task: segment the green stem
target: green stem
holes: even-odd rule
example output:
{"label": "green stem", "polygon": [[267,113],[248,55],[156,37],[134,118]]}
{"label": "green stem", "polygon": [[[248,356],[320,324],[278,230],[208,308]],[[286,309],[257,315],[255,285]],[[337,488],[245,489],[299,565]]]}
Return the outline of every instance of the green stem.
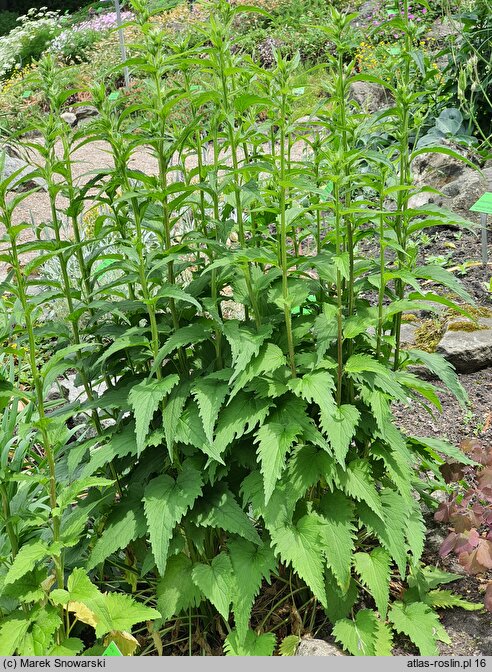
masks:
{"label": "green stem", "polygon": [[285,124],[286,106],[286,95],[282,94],[281,100],[280,121],[280,184],[279,188],[280,200],[279,206],[280,212],[280,246],[282,278],[282,292],[284,307],[284,317],[286,329],[289,359],[292,377],[296,377],[297,373],[296,369],[294,345],[293,341],[291,308],[289,299],[288,278],[287,241],[286,208],[286,190],[285,186],[286,170]]}

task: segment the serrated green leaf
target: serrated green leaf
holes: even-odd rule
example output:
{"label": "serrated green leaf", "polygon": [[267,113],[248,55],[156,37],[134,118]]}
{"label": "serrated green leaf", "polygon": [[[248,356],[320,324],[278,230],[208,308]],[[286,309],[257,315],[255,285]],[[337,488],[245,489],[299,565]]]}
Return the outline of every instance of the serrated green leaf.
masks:
{"label": "serrated green leaf", "polygon": [[164,428],[168,453],[172,461],[173,459],[173,449],[175,441],[176,431],[177,427],[190,392],[191,384],[189,381],[185,381],[173,388],[171,392],[162,413],[162,423]]}
{"label": "serrated green leaf", "polygon": [[374,599],[381,618],[385,620],[389,602],[390,563],[391,559],[387,551],[381,548],[375,548],[371,553],[359,552],[354,554],[353,558],[354,566],[363,584],[368,590]]}
{"label": "serrated green leaf", "polygon": [[376,515],[382,520],[384,520],[384,515],[381,500],[375,486],[369,463],[365,460],[361,459],[351,461],[344,472],[340,467],[338,470],[338,479],[346,494],[352,497],[358,501],[365,502]]}
{"label": "serrated green leaf", "polygon": [[157,606],[164,621],[168,620],[191,607],[198,606],[202,599],[202,594],[200,590],[194,583],[192,579],[192,562],[186,555],[180,553],[169,558],[164,575],[158,582],[156,591],[157,595]]}
{"label": "serrated green leaf", "polygon": [[46,568],[37,568],[32,571],[25,574],[18,580],[6,586],[2,586],[2,594],[7,597],[15,598],[24,603],[35,602],[43,600],[45,593],[41,586],[42,582],[47,578],[47,573]]}
{"label": "serrated green leaf", "polygon": [[425,266],[417,267],[414,271],[415,277],[430,280],[450,289],[458,296],[469,305],[473,305],[475,303],[472,297],[465,289],[463,285],[451,272],[439,265],[427,265]]}
{"label": "serrated green leaf", "polygon": [[255,598],[258,594],[264,580],[270,581],[270,575],[276,568],[276,562],[272,548],[266,544],[259,546],[243,539],[229,540],[228,548],[236,581],[236,586],[233,597],[233,606],[236,628],[240,640],[244,638],[248,629],[251,612]]}
{"label": "serrated green leaf", "polygon": [[47,557],[49,553],[47,545],[44,542],[39,541],[22,546],[15,558],[6,575],[4,581],[4,586],[13,583],[35,568],[36,564]]}
{"label": "serrated green leaf", "polygon": [[350,653],[354,656],[375,656],[375,642],[377,635],[378,625],[378,621],[374,612],[368,609],[364,609],[357,612],[355,620],[344,619],[338,620],[333,629],[333,634],[336,640]]}
{"label": "serrated green leaf", "polygon": [[138,454],[145,448],[145,441],[152,418],[160,403],[179,381],[179,375],[173,374],[161,380],[145,381],[134,386],[129,393],[128,400],[133,410],[135,418],[135,430]]}
{"label": "serrated green leaf", "polygon": [[356,407],[348,404],[338,407],[334,407],[330,413],[327,413],[322,410],[320,416],[323,432],[327,435],[338,463],[343,467],[345,466],[345,459],[356,430],[360,418],[360,414]]}
{"label": "serrated green leaf", "polygon": [[168,555],[169,543],[176,526],[201,493],[203,484],[201,473],[193,466],[192,461],[188,460],[183,463],[183,467],[175,481],[171,476],[164,474],[152,480],[146,487],[143,499],[151,545],[157,568],[162,576],[165,572]]}
{"label": "serrated green leaf", "polygon": [[233,388],[230,394],[231,401],[238,392],[242,389],[257,376],[274,371],[285,365],[285,357],[279,347],[272,343],[266,343],[261,348],[259,353],[245,368],[237,377]]}
{"label": "serrated green leaf", "polygon": [[321,410],[330,415],[335,408],[335,403],[332,392],[335,388],[335,382],[332,374],[327,371],[314,371],[297,378],[289,380],[287,384],[294,394],[308,402],[315,402],[319,406]]}
{"label": "serrated green leaf", "polygon": [[287,635],[282,641],[279,647],[279,652],[280,656],[294,656],[300,643],[301,639],[298,635]]}
{"label": "serrated green leaf", "polygon": [[416,602],[406,605],[401,602],[394,602],[388,616],[397,631],[407,635],[418,648],[422,656],[438,656],[439,652],[435,641],[439,640],[449,644],[452,642],[441,624],[437,615],[429,606],[421,602]]}
{"label": "serrated green leaf", "polygon": [[475,611],[482,610],[484,607],[483,603],[475,603],[467,600],[449,590],[438,590],[430,590],[425,597],[425,603],[434,608],[453,608],[458,607],[468,611]]}
{"label": "serrated green leaf", "polygon": [[231,533],[235,533],[256,544],[260,544],[261,540],[252,522],[248,516],[238,504],[232,492],[223,484],[217,484],[211,493],[200,502],[199,502],[193,511],[193,521],[197,526],[219,528]]}
{"label": "serrated green leaf", "polygon": [[357,509],[361,522],[375,535],[396,563],[401,575],[405,577],[407,560],[406,529],[408,519],[411,513],[411,509],[406,501],[397,493],[389,489],[383,489],[380,494],[383,510],[383,518],[378,517],[364,501],[358,504]]}
{"label": "serrated green leaf", "polygon": [[193,385],[192,392],[197,403],[205,434],[210,444],[213,442],[213,432],[218,415],[229,389],[229,384],[223,380],[228,380],[229,376],[227,371],[220,371],[200,379]]}
{"label": "serrated green leaf", "polygon": [[130,500],[116,507],[104,530],[95,543],[92,553],[87,563],[87,570],[92,569],[105,560],[112,554],[121,549],[126,547],[131,541],[144,535],[147,528],[144,513],[138,503],[133,500]]}
{"label": "serrated green leaf", "polygon": [[46,654],[46,655],[54,657],[60,657],[77,656],[84,648],[84,643],[78,638],[71,637],[64,640],[59,644],[57,644],[50,649]]}
{"label": "serrated green leaf", "polygon": [[[261,471],[264,481],[265,504],[267,504],[272,494],[276,484],[281,475],[285,465],[287,453],[296,441],[296,440],[302,432],[301,428],[295,421],[285,425],[273,420],[262,425],[256,434],[255,443],[258,443],[257,454],[261,467]],[[274,413],[273,418],[277,418]]]}
{"label": "serrated green leaf", "polygon": [[421,509],[419,503],[413,500],[410,514],[407,520],[406,533],[407,542],[415,563],[419,561],[423,553],[425,546],[425,542],[427,530]]}
{"label": "serrated green leaf", "polygon": [[26,634],[22,643],[17,648],[19,654],[23,656],[43,656],[52,646],[55,634],[62,624],[62,620],[56,609],[48,604],[43,610],[38,613],[30,631]]}
{"label": "serrated green leaf", "polygon": [[263,423],[268,414],[272,401],[268,399],[257,399],[250,394],[240,393],[220,412],[216,427],[216,433],[214,443],[214,449],[216,453],[222,454],[225,450],[235,439],[239,439],[246,434],[253,431],[256,426]]}
{"label": "serrated green leaf", "polygon": [[392,656],[393,643],[392,630],[388,624],[378,619],[376,635],[374,642],[374,656],[383,656],[387,657]]}
{"label": "serrated green leaf", "polygon": [[102,594],[92,599],[87,601],[87,606],[94,614],[96,618],[96,636],[101,637],[105,634],[112,631],[130,631],[135,624],[151,620],[160,618],[160,613],[156,610],[136,602],[129,594],[112,593]]}
{"label": "serrated green leaf", "polygon": [[451,364],[443,357],[437,353],[428,353],[424,351],[414,349],[410,349],[405,352],[412,357],[414,361],[422,364],[442,380],[446,386],[454,395],[464,409],[466,409],[468,401],[468,396],[460,382]]}
{"label": "serrated green leaf", "polygon": [[325,574],[325,583],[327,598],[327,604],[325,608],[325,612],[333,626],[339,620],[344,618],[349,615],[358,598],[358,588],[353,578],[350,579],[349,586],[346,592],[341,591],[337,581],[329,568],[327,568]]}
{"label": "serrated green leaf", "polygon": [[321,547],[328,565],[335,576],[342,593],[346,592],[349,586],[351,573],[352,552],[354,548],[355,528],[353,521],[354,515],[353,505],[341,492],[335,491],[331,493],[326,493],[319,504],[323,515],[319,515],[320,527]]}
{"label": "serrated green leaf", "polygon": [[272,542],[276,552],[285,563],[291,564],[296,573],[303,579],[323,606],[326,606],[326,596],[324,584],[323,568],[324,564],[320,544],[320,524],[318,518],[314,515],[306,514],[297,523],[271,530]]}
{"label": "serrated green leaf", "polygon": [[355,374],[365,372],[371,372],[376,373],[383,377],[389,377],[390,374],[387,368],[382,364],[372,357],[366,354],[354,354],[346,361],[344,368],[345,373],[350,374]]}
{"label": "serrated green leaf", "polygon": [[85,602],[98,596],[100,592],[96,586],[92,582],[83,568],[74,568],[67,581],[67,587],[70,601]]}
{"label": "serrated green leaf", "polygon": [[442,453],[448,457],[450,457],[462,464],[475,465],[476,463],[471,459],[460,449],[446,441],[432,437],[423,437],[413,436],[409,439],[414,443],[422,445],[433,457],[438,452]]}
{"label": "serrated green leaf", "polygon": [[232,360],[232,364],[234,371],[230,379],[230,384],[242,372],[251,361],[255,357],[259,354],[260,349],[264,342],[271,334],[273,329],[271,325],[263,325],[256,331],[252,329],[236,320],[226,320],[224,323],[224,334],[231,348]]}
{"label": "serrated green leaf", "polygon": [[276,645],[276,636],[272,633],[267,633],[259,635],[252,630],[248,630],[244,639],[240,639],[236,630],[232,630],[228,635],[224,643],[224,650],[227,656],[272,656]]}
{"label": "serrated green leaf", "polygon": [[207,323],[195,323],[180,328],[175,331],[166,342],[159,351],[152,367],[151,373],[155,373],[165,358],[175,350],[179,348],[199,343],[209,338],[212,328],[211,324]]}
{"label": "serrated green leaf", "polygon": [[30,621],[26,615],[13,615],[4,620],[0,627],[0,656],[12,656],[18,649],[22,643],[27,632],[30,626]]}
{"label": "serrated green leaf", "polygon": [[222,617],[227,620],[229,615],[229,610],[234,594],[234,580],[231,562],[229,557],[226,553],[222,552],[212,559],[211,565],[200,563],[194,565],[192,572],[192,579],[195,584],[209,601],[213,604]]}

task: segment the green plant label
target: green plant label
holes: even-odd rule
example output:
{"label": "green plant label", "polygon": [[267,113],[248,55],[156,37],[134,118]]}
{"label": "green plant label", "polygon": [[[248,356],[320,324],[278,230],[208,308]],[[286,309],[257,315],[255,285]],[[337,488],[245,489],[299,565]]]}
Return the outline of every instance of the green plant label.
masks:
{"label": "green plant label", "polygon": [[123,655],[116,644],[112,641],[105,650],[102,654],[102,656],[111,656],[109,657],[123,656]]}
{"label": "green plant label", "polygon": [[492,192],[486,192],[471,206],[470,211],[484,213],[488,214],[492,214]]}

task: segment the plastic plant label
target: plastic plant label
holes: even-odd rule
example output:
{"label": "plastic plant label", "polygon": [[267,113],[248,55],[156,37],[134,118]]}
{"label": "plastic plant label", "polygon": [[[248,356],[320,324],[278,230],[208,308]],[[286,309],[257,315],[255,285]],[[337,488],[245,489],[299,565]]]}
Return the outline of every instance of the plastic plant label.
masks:
{"label": "plastic plant label", "polygon": [[486,192],[471,206],[470,211],[483,213],[488,214],[492,214],[492,192]]}
{"label": "plastic plant label", "polygon": [[116,644],[113,642],[111,642],[102,654],[102,656],[111,656],[109,657],[123,656],[123,655]]}

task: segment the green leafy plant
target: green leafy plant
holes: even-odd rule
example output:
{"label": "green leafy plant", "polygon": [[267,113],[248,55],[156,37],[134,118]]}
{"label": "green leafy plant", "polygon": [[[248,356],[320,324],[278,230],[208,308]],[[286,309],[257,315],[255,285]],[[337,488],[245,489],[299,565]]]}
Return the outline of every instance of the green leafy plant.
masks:
{"label": "green leafy plant", "polygon": [[[16,601],[3,606],[0,639],[11,654],[27,651],[43,612],[51,620],[44,633],[43,653],[81,650],[75,633],[81,622],[92,627],[92,642],[117,636],[133,652],[130,628],[161,616],[147,634],[158,652],[165,649],[161,636],[177,629],[188,651],[224,652],[229,655],[272,655],[278,642],[269,618],[286,601],[314,622],[320,613],[332,624],[335,637],[353,655],[391,655],[393,631],[408,635],[423,655],[436,655],[436,640],[447,641],[420,565],[426,530],[415,491],[425,497],[434,484],[420,475],[432,473],[440,485],[443,455],[467,465],[474,461],[448,442],[401,432],[392,418],[392,401],[442,408],[434,387],[415,373],[415,365],[427,367],[466,405],[466,395],[449,363],[434,353],[400,349],[401,312],[443,305],[467,312],[448,298],[425,288],[429,279],[468,302],[472,300],[453,275],[437,265],[416,265],[412,239],[429,227],[465,221],[435,207],[410,208],[412,160],[423,150],[410,148],[414,114],[421,106],[411,34],[403,47],[397,82],[376,81],[392,92],[394,108],[369,122],[373,131],[385,133],[389,142],[375,152],[363,142],[368,127],[348,93],[353,82],[378,79],[355,71],[353,17],[331,9],[329,25],[318,26],[330,45],[326,62],[328,103],[321,102],[313,126],[298,116],[300,55],[289,60],[276,50],[272,68],[260,67],[232,48],[233,28],[241,9],[222,0],[212,3],[205,23],[197,24],[201,44],[176,40],[156,27],[145,4],[133,1],[139,39],[126,66],[146,79],[137,95],[109,92],[99,81],[89,91],[99,116],[75,131],[59,115],[71,92],[64,85],[64,74],[47,55],[39,65],[37,85],[46,107],[41,140],[23,140],[40,157],[32,175],[43,178],[50,205],[50,222],[34,222],[35,239],[25,243],[12,215],[30,192],[8,197],[9,187],[28,178],[15,174],[0,184],[0,215],[9,247],[2,257],[13,269],[2,288],[16,299],[5,320],[5,339],[26,354],[30,381],[21,391],[15,359],[2,393],[5,428],[14,436],[27,436],[14,406],[22,398],[31,431],[26,451],[5,476],[5,487],[16,490],[20,471],[35,467],[36,480],[26,479],[43,507],[26,536],[8,510],[4,515],[5,587],[29,578],[30,591],[12,595],[34,605],[18,616]],[[93,170],[85,185],[74,179],[74,148],[95,141],[106,142],[113,167]],[[69,371],[80,389],[76,400],[52,399],[52,388]],[[153,156],[156,169],[149,175],[131,167],[134,153],[145,146]],[[264,615],[257,607],[268,582],[276,594]],[[369,258],[360,252],[360,243],[370,237],[378,252]],[[42,319],[57,301],[65,307],[55,321]],[[407,588],[396,601],[390,591],[394,578]],[[83,228],[85,209],[98,213],[90,227]],[[406,28],[408,9],[394,24]],[[135,591],[146,606],[121,593]],[[235,315],[227,314],[225,301],[234,303]],[[450,148],[424,148],[455,155]],[[25,251],[37,255],[24,263]]]}

